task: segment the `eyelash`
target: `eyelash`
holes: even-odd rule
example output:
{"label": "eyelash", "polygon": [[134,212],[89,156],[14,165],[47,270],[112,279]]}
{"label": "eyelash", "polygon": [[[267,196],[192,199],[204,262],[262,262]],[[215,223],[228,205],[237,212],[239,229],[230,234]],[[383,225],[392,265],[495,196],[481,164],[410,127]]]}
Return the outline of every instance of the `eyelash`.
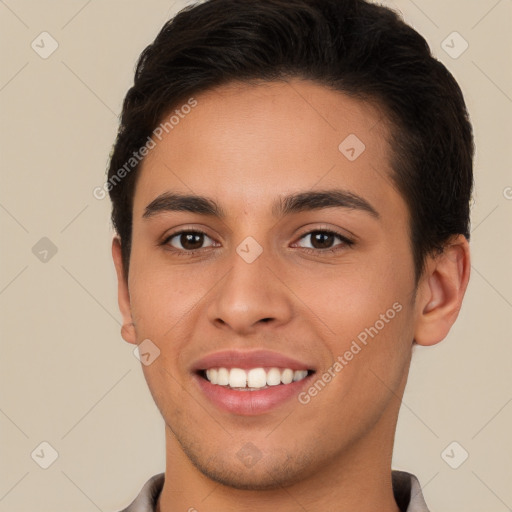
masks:
{"label": "eyelash", "polygon": [[[344,247],[350,247],[354,245],[354,241],[339,233],[333,230],[327,229],[314,229],[302,234],[299,239],[300,240],[315,233],[319,233],[333,235],[339,239],[343,243],[332,248],[322,249],[309,248],[305,247],[299,247],[308,254],[323,255],[337,252]],[[204,235],[209,238],[207,234],[200,230],[186,229],[174,233],[165,238],[163,242],[159,245],[166,246],[168,250],[179,256],[192,257],[207,248],[203,248],[191,250],[177,249],[169,245],[170,240],[180,235],[190,233]]]}

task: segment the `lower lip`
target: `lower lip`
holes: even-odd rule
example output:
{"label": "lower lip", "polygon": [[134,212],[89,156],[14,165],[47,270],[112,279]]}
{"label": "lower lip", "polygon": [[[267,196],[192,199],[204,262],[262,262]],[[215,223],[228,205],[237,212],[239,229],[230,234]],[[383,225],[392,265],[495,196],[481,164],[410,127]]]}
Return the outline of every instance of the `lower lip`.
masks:
{"label": "lower lip", "polygon": [[258,391],[237,391],[224,386],[211,384],[208,380],[198,375],[194,376],[200,388],[207,398],[222,410],[239,415],[252,416],[268,412],[280,406],[293,397],[297,397],[300,392],[308,383],[313,374],[311,374],[301,380],[284,385],[271,386]]}

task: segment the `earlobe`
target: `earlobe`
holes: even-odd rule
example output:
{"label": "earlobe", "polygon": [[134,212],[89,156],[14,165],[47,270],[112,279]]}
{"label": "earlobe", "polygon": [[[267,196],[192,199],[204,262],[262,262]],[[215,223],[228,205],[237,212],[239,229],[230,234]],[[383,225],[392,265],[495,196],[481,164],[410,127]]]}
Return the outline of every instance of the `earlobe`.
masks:
{"label": "earlobe", "polygon": [[128,286],[128,279],[125,275],[123,263],[122,259],[121,242],[120,238],[116,235],[113,239],[112,244],[112,255],[116,271],[118,282],[118,301],[119,307],[123,320],[123,325],[121,329],[121,334],[124,340],[133,344],[137,344],[135,330],[135,326],[133,322],[131,311],[130,298]]}
{"label": "earlobe", "polygon": [[427,346],[433,345],[443,340],[449,332],[459,313],[468,283],[470,272],[470,256],[468,240],[462,235],[458,235],[446,245],[442,254],[430,257],[427,263],[425,273],[419,284],[417,308],[417,320],[414,339],[417,344]]}

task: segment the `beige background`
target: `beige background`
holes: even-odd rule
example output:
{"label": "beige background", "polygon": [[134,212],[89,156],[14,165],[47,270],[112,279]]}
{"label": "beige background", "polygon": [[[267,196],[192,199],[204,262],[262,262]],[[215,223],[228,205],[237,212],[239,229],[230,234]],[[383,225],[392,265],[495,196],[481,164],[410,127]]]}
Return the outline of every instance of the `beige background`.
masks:
{"label": "beige background", "polygon": [[[1,331],[0,414],[1,450],[0,511],[49,512],[116,511],[130,503],[149,476],[164,470],[164,425],[149,393],[132,346],[121,341],[114,272],[110,257],[109,201],[94,199],[92,189],[103,183],[109,151],[114,140],[122,100],[133,78],[133,67],[140,52],[155,37],[162,24],[186,3],[177,1],[64,0],[0,1],[1,65],[0,69],[1,143],[0,227],[2,236],[0,284]],[[473,208],[472,277],[460,318],[446,340],[440,346],[416,350],[398,428],[393,467],[416,473],[432,512],[500,512],[512,509],[512,380],[512,275],[510,268],[512,245],[512,138],[512,0],[400,0],[383,2],[400,9],[407,21],[428,39],[435,55],[447,65],[463,88],[474,125],[477,146],[475,203]],[[459,58],[449,57],[440,44],[455,30],[470,44]],[[44,60],[30,45],[45,30],[59,43],[56,51]],[[32,249],[45,236],[58,250],[42,262]],[[49,460],[50,449],[38,446],[45,440],[59,453],[55,462],[44,470],[35,461]],[[463,448],[470,456],[457,470],[446,464],[460,462]],[[460,444],[446,458],[440,454],[454,440]],[[453,51],[461,48],[462,40],[452,40]]]}

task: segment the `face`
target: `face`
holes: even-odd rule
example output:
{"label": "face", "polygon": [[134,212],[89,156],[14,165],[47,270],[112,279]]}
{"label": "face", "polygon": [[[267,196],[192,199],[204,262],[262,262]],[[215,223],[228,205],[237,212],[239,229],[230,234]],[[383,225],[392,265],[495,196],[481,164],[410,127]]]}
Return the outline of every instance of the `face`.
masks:
{"label": "face", "polygon": [[409,234],[409,214],[404,201],[391,182],[389,130],[378,108],[307,81],[294,80],[287,83],[224,86],[195,96],[196,106],[157,142],[141,166],[134,197],[132,250],[125,298],[120,297],[126,320],[134,323],[123,335],[133,344],[145,341],[152,363],[142,366],[146,380],[167,427],[167,442],[186,471],[187,463],[216,481],[240,488],[268,488],[295,482],[370,450],[378,450],[381,439],[392,440],[398,407],[409,365],[416,318],[414,271]]}

